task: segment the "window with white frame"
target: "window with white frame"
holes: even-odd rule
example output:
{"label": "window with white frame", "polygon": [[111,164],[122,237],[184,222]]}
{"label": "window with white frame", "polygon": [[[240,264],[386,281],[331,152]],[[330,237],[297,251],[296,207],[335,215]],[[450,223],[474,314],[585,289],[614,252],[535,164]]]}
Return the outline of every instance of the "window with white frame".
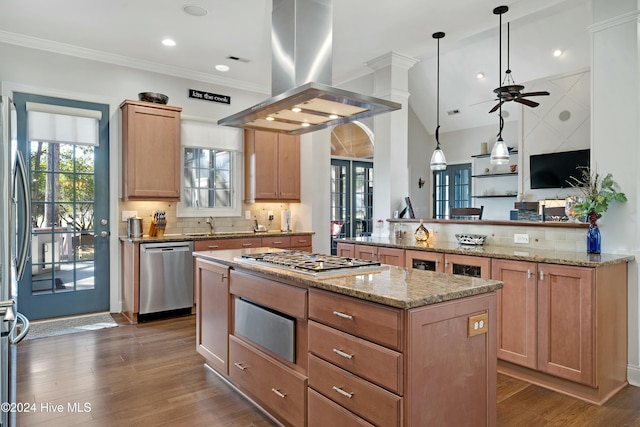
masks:
{"label": "window with white frame", "polygon": [[202,217],[206,216],[223,217],[240,216],[242,191],[241,184],[243,133],[240,129],[219,126],[205,119],[183,117],[181,121],[182,166],[181,177],[182,186],[181,191],[181,199],[178,204],[177,215],[181,217]]}

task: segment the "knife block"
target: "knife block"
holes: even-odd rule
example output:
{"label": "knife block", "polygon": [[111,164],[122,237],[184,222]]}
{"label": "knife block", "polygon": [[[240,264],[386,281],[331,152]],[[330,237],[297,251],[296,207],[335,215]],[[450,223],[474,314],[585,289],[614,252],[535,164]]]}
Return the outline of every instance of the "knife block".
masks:
{"label": "knife block", "polygon": [[154,219],[151,223],[149,230],[149,236],[152,237],[163,237],[165,232],[166,224],[166,220],[156,220]]}

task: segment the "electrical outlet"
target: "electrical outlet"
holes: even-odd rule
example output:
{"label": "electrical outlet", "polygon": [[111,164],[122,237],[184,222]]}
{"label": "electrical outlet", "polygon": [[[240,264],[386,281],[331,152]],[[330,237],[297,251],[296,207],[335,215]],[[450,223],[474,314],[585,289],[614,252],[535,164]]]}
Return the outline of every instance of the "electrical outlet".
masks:
{"label": "electrical outlet", "polygon": [[529,235],[527,234],[514,234],[514,243],[528,244],[529,242]]}
{"label": "electrical outlet", "polygon": [[268,219],[269,221],[273,221],[274,217],[273,211],[268,211]]}
{"label": "electrical outlet", "polygon": [[135,217],[137,217],[137,211],[122,211],[121,214],[121,221],[126,222],[128,218]]}
{"label": "electrical outlet", "polygon": [[488,313],[484,312],[473,316],[468,317],[468,337],[470,337],[488,332]]}
{"label": "electrical outlet", "polygon": [[247,210],[246,212],[245,210],[245,219],[247,220],[251,220],[251,211]]}

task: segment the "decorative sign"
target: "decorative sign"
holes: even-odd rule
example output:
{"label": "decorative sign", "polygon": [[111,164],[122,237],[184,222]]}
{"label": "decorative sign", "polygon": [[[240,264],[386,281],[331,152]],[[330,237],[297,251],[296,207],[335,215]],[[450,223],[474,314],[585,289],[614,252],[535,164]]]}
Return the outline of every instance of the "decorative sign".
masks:
{"label": "decorative sign", "polygon": [[221,103],[230,104],[230,96],[211,93],[197,90],[193,89],[189,89],[188,97],[190,98],[199,99],[207,101]]}

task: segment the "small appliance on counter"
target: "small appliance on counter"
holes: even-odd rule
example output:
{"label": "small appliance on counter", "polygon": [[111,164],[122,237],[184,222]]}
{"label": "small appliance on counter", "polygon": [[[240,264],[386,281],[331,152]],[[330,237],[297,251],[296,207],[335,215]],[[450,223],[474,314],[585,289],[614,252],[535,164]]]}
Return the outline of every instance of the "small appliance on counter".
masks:
{"label": "small appliance on counter", "polygon": [[292,231],[291,226],[291,211],[287,210],[282,210],[281,213],[281,231],[285,232],[289,232]]}
{"label": "small appliance on counter", "polygon": [[129,238],[139,238],[143,236],[142,218],[135,217],[127,218],[127,234]]}

